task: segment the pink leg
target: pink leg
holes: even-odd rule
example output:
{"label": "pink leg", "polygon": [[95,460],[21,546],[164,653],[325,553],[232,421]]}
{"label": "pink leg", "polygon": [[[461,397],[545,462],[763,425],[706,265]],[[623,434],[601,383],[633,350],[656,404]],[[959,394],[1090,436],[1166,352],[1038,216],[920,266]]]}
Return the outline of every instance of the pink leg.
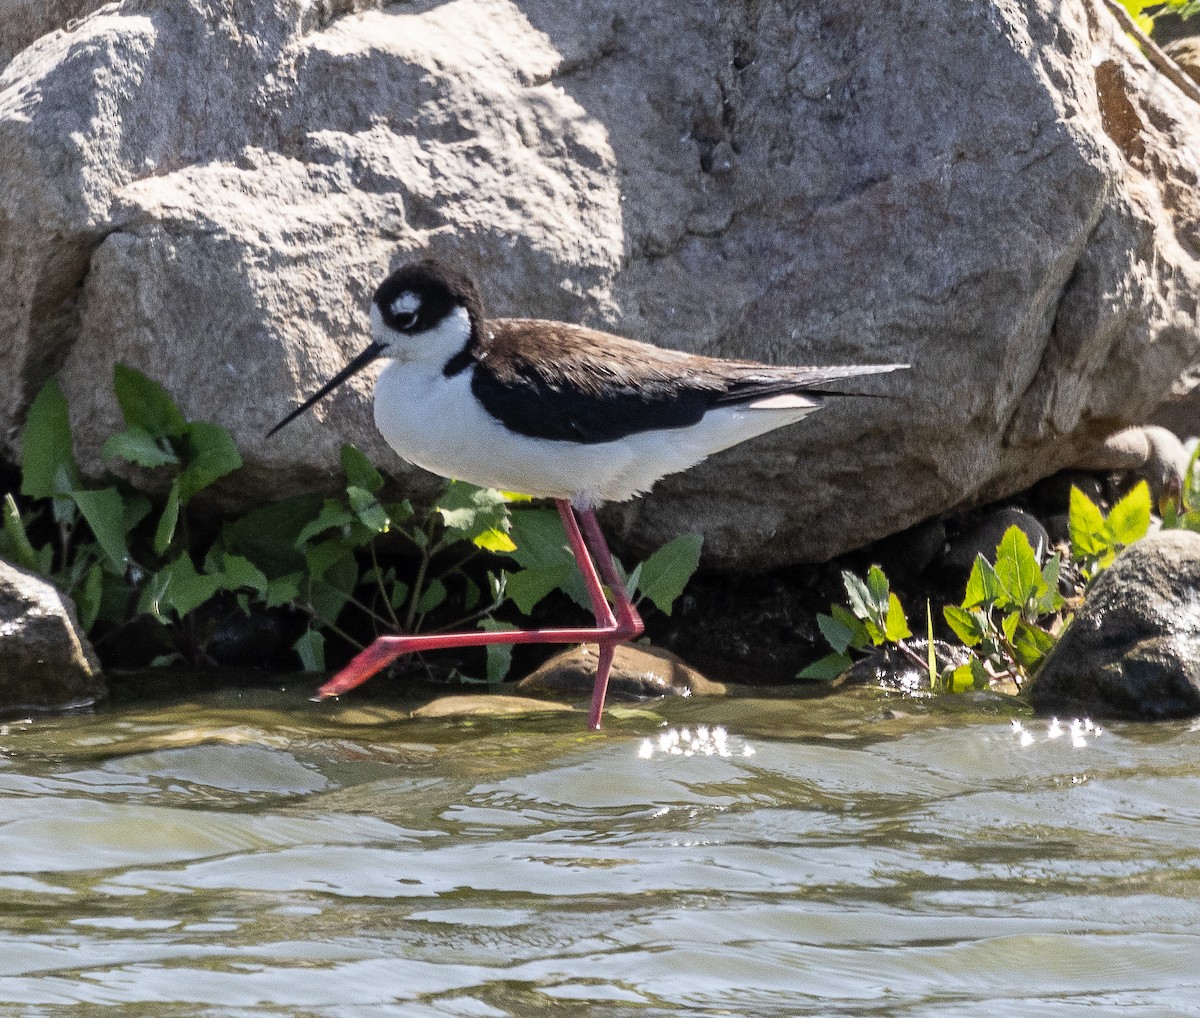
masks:
{"label": "pink leg", "polygon": [[[598,730],[615,646],[641,634],[643,626],[620,581],[592,509],[579,511],[589,535],[586,543],[570,504],[564,500],[556,500],[569,542],[584,579],[596,620],[595,628],[560,628],[525,631],[476,632],[380,637],[348,663],[346,667],[317,690],[318,698],[337,696],[358,686],[404,654],[456,647],[471,647],[498,644],[597,643],[601,649],[588,727]],[[616,617],[604,594],[602,582],[588,550],[588,543],[600,558],[600,571],[608,582],[617,604]]]}

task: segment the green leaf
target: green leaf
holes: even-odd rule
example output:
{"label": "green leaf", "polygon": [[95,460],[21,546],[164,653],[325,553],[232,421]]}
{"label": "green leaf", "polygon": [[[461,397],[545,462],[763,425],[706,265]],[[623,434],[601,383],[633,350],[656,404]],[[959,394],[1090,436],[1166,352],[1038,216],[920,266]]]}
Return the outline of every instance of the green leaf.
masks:
{"label": "green leaf", "polygon": [[344,562],[354,562],[353,549],[338,538],[332,538],[304,548],[304,555],[309,575],[316,580],[323,580],[332,568],[344,569]]}
{"label": "green leaf", "polygon": [[1077,560],[1100,554],[1105,551],[1109,543],[1107,530],[1102,512],[1085,494],[1073,485],[1070,492],[1068,525],[1073,557]]}
{"label": "green leaf", "polygon": [[[501,684],[510,670],[513,648],[513,644],[487,644],[486,648],[487,662],[487,678],[489,685],[495,687]],[[489,618],[485,618],[478,623],[478,628],[491,632],[516,630],[517,626]]]}
{"label": "green leaf", "polygon": [[4,495],[3,514],[3,527],[8,540],[7,552],[15,564],[25,569],[45,574],[45,569],[41,568],[43,558],[31,544],[14,498],[10,492]]}
{"label": "green leaf", "polygon": [[358,567],[353,554],[343,549],[343,554],[324,565],[320,579],[311,574],[308,581],[307,600],[318,619],[326,625],[335,625],[341,613],[358,583]]}
{"label": "green leaf", "polygon": [[189,555],[183,554],[168,564],[159,574],[167,581],[165,587],[159,597],[161,609],[171,608],[181,620],[210,599],[221,586],[218,577],[199,575]]}
{"label": "green leaf", "polygon": [[355,516],[335,500],[330,499],[325,501],[319,513],[300,530],[296,536],[294,543],[298,548],[312,538],[333,528],[343,528],[354,522]]}
{"label": "green leaf", "polygon": [[162,600],[170,584],[170,576],[165,569],[150,576],[146,581],[138,598],[137,607],[138,613],[150,614],[161,623],[166,624],[171,620],[165,615]]}
{"label": "green leaf", "polygon": [[108,559],[118,571],[124,571],[129,559],[126,537],[124,503],[120,494],[114,487],[98,490],[82,490],[70,492],[72,497]]}
{"label": "green leaf", "polygon": [[948,605],[943,608],[943,614],[947,623],[963,644],[968,647],[976,646],[983,640],[984,632],[980,615],[960,607]]}
{"label": "green leaf", "polygon": [[850,646],[859,649],[865,649],[873,645],[873,640],[867,630],[865,623],[845,607],[836,604],[831,606],[830,614],[833,619],[852,633]]}
{"label": "green leaf", "polygon": [[889,609],[889,599],[890,587],[888,579],[880,567],[876,565],[871,565],[868,571],[866,583],[871,599],[876,609],[876,617],[883,619]]}
{"label": "green leaf", "polygon": [[363,489],[373,495],[378,493],[384,485],[384,478],[361,451],[351,444],[343,444],[341,452],[341,464],[347,480],[347,487],[355,487]]}
{"label": "green leaf", "polygon": [[848,571],[842,571],[841,575],[848,597],[851,610],[857,618],[865,622],[873,617],[873,597],[866,583],[861,579]]}
{"label": "green leaf", "polygon": [[670,615],[674,604],[695,572],[699,564],[703,541],[700,534],[686,534],[675,539],[660,548],[641,564],[637,585],[641,595],[647,598],[664,614]]}
{"label": "green leaf", "polygon": [[268,580],[264,601],[267,608],[272,608],[291,603],[299,599],[302,574],[299,572],[295,572]]}
{"label": "green leaf", "polygon": [[323,501],[318,495],[301,495],[251,511],[239,519],[225,524],[221,534],[221,544],[230,552],[242,555],[259,566],[269,578],[288,574],[305,568],[305,556],[296,546],[297,540],[303,529],[319,512]]}
{"label": "green leaf", "polygon": [[1036,613],[1040,615],[1052,614],[1060,610],[1065,602],[1059,590],[1059,578],[1061,563],[1060,555],[1056,553],[1048,558],[1042,570],[1043,582],[1046,588],[1036,603]]}
{"label": "green leaf", "polygon": [[178,408],[162,386],[135,369],[117,363],[114,368],[114,388],[127,428],[138,427],[155,438],[178,437],[184,433],[185,422]]}
{"label": "green leaf", "polygon": [[103,589],[104,572],[99,563],[95,563],[87,571],[82,582],[73,592],[73,598],[77,608],[80,624],[85,632],[89,632],[94,625],[99,614]]}
{"label": "green leaf", "polygon": [[896,594],[892,593],[888,595],[887,610],[883,634],[886,642],[895,642],[912,636],[904,611]]}
{"label": "green leaf", "polygon": [[365,528],[373,534],[387,533],[391,522],[386,511],[382,505],[368,489],[352,485],[347,488],[347,496],[352,510],[359,521]]}
{"label": "green leaf", "polygon": [[988,674],[984,665],[978,658],[972,656],[968,662],[955,668],[952,674],[949,690],[953,693],[959,693],[976,689],[985,689],[989,683]]}
{"label": "green leaf", "polygon": [[797,678],[831,681],[837,678],[853,665],[853,661],[848,655],[835,653],[825,656],[808,666],[798,673]]}
{"label": "green leaf", "polygon": [[293,644],[293,648],[299,656],[303,670],[307,672],[322,672],[326,670],[325,659],[325,637],[319,630],[311,629],[306,632]]}
{"label": "green leaf", "polygon": [[249,588],[264,597],[268,594],[270,582],[259,568],[243,556],[226,553],[222,557],[220,572],[215,574],[223,589],[234,591]]}
{"label": "green leaf", "polygon": [[442,581],[437,578],[433,578],[428,583],[425,590],[421,594],[416,603],[416,609],[419,614],[423,615],[433,611],[445,601],[448,593],[447,589]]}
{"label": "green leaf", "polygon": [[1191,511],[1200,511],[1200,468],[1197,463],[1200,458],[1200,443],[1191,455],[1185,474],[1181,494],[1182,508],[1184,512]]}
{"label": "green leaf", "polygon": [[1055,646],[1056,642],[1054,637],[1040,628],[1022,621],[1017,624],[1015,634],[1010,638],[1018,660],[1023,667],[1030,671],[1034,671]]}
{"label": "green leaf", "polygon": [[995,567],[995,572],[1013,606],[1023,606],[1041,596],[1045,589],[1045,584],[1036,555],[1026,534],[1014,524],[1006,530],[997,548]]}
{"label": "green leaf", "polygon": [[510,526],[508,504],[503,494],[493,489],[487,489],[457,481],[451,481],[439,499],[435,509],[442,519],[446,531],[461,540],[473,541],[487,531],[496,529],[508,534]]}
{"label": "green leaf", "polygon": [[490,528],[477,535],[473,540],[474,544],[481,549],[497,553],[508,553],[516,550],[516,545],[509,535],[499,528]]}
{"label": "green leaf", "polygon": [[1016,631],[1020,616],[1019,611],[1015,610],[1004,615],[1001,621],[1001,629],[1006,639],[1011,642]]}
{"label": "green leaf", "polygon": [[535,606],[552,591],[559,587],[571,577],[574,567],[570,564],[529,567],[507,575],[506,594],[524,615],[529,615]]}
{"label": "green leaf", "polygon": [[994,568],[983,556],[978,554],[967,582],[962,608],[970,609],[980,606],[989,606],[997,601],[1004,593],[1004,588]]}
{"label": "green leaf", "polygon": [[229,432],[219,425],[207,422],[192,422],[185,425],[184,434],[176,447],[184,467],[179,477],[181,502],[185,504],[197,493],[242,465],[242,459]]}
{"label": "green leaf", "polygon": [[180,480],[177,476],[172,483],[164,509],[155,532],[153,543],[154,551],[160,555],[164,553],[173,539],[178,521],[180,506]]}
{"label": "green leaf", "polygon": [[818,613],[817,618],[818,627],[835,653],[844,655],[848,648],[853,644],[856,634],[855,630],[838,620],[830,616]]}
{"label": "green leaf", "polygon": [[937,679],[937,665],[935,647],[934,629],[931,606],[931,601],[927,598],[927,673],[931,689],[935,686]]}
{"label": "green leaf", "polygon": [[168,464],[175,464],[179,462],[177,456],[168,448],[164,448],[150,433],[140,426],[135,425],[122,432],[110,436],[102,446],[102,455],[109,458],[120,458],[145,468],[153,468]]}
{"label": "green leaf", "polygon": [[75,463],[67,402],[57,382],[51,378],[43,387],[29,408],[22,437],[22,478],[21,493],[34,498],[44,498],[68,493],[80,485],[78,468]]}
{"label": "green leaf", "polygon": [[1143,538],[1149,530],[1151,511],[1151,498],[1149,488],[1145,481],[1141,481],[1111,509],[1106,522],[1106,528],[1112,542],[1120,545],[1127,546]]}

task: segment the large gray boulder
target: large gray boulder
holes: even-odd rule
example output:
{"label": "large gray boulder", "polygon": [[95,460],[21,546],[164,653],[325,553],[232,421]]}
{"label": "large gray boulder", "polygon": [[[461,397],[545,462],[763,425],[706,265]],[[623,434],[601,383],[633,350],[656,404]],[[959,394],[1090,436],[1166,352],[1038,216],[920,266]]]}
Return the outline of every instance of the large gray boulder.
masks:
{"label": "large gray boulder", "polygon": [[1094,583],[1075,618],[1028,688],[1028,697],[1039,713],[1152,720],[1200,714],[1200,534],[1182,531],[1160,531],[1127,548]]}
{"label": "large gray boulder", "polygon": [[332,483],[340,443],[353,440],[419,495],[435,483],[402,465],[373,431],[366,377],[268,443],[265,430],[366,341],[368,295],[390,266],[420,253],[450,258],[477,275],[495,313],[567,318],[684,350],[789,363],[912,362],[913,371],[874,384],[898,399],[838,403],[808,421],[723,454],[610,515],[627,543],[640,548],[687,530],[703,530],[710,563],[743,567],[827,557],[952,508],[1004,496],[1051,472],[1143,412],[1200,353],[1195,311],[1200,301],[1200,107],[1154,70],[1104,7],[1087,0],[959,3],[901,0],[886,12],[850,0],[807,5],[611,0],[479,0],[391,5],[250,0],[234,14],[214,0],[120,0],[27,46],[0,77],[0,333],[8,345],[0,370],[7,393],[0,424],[10,458],[25,409],[47,376],[60,372],[90,471],[118,416],[108,383],[115,360],[161,378],[191,416],[218,420],[233,429],[248,464],[222,490],[235,503]]}
{"label": "large gray boulder", "polygon": [[0,560],[0,711],[36,709],[57,709],[89,705],[107,694],[96,655],[79,625],[72,602],[43,578]]}

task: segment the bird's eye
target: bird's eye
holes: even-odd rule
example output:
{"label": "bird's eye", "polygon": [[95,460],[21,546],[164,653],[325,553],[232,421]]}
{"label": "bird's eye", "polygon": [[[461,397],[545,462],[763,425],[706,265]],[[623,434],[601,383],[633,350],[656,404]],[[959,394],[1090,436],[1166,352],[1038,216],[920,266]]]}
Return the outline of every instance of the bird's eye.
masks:
{"label": "bird's eye", "polygon": [[408,312],[396,315],[395,320],[396,327],[402,331],[406,331],[411,328],[416,324],[418,316],[415,311]]}

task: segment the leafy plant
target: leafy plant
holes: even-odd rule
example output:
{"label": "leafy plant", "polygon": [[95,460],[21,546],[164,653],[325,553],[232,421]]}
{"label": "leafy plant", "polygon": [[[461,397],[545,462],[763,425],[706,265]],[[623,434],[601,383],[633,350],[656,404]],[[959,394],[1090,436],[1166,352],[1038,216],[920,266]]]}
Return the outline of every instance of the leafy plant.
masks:
{"label": "leafy plant", "polygon": [[1153,32],[1156,19],[1163,14],[1173,13],[1185,20],[1200,12],[1200,0],[1118,0],[1121,4],[1144,32],[1149,35]]}
{"label": "leafy plant", "polygon": [[1145,536],[1149,529],[1151,517],[1151,499],[1148,485],[1143,480],[1114,506],[1106,517],[1098,506],[1076,487],[1071,488],[1069,507],[1069,530],[1073,560],[1078,564],[1085,581],[1089,582],[1110,565],[1121,550]]}
{"label": "leafy plant", "polygon": [[[131,368],[116,366],[113,381],[126,428],[103,443],[103,455],[140,467],[142,479],[166,495],[155,502],[124,480],[86,485],[76,462],[66,401],[56,382],[49,381],[31,405],[24,431],[21,493],[28,506],[23,514],[12,492],[3,498],[0,555],[45,575],[75,599],[87,630],[103,621],[112,632],[147,614],[162,623],[177,649],[156,659],[163,664],[180,656],[201,662],[216,622],[231,612],[282,609],[303,614],[308,623],[293,647],[305,669],[323,670],[327,635],[333,634],[358,647],[354,632],[423,632],[435,617],[438,627],[512,628],[493,614],[509,603],[526,615],[554,589],[561,589],[585,607],[589,605],[556,511],[532,505],[530,498],[450,481],[431,509],[419,516],[408,501],[383,500],[384,477],[350,444],[341,451],[344,486],[336,498],[302,495],[255,509],[212,528],[194,527],[189,507],[196,495],[242,465],[230,433],[216,424],[186,420],[162,386]],[[699,562],[701,537],[689,534],[664,546],[628,574],[616,563],[631,595],[668,613]],[[488,681],[500,682],[508,668],[512,647],[488,648]],[[406,546],[404,557],[386,554]]]}

